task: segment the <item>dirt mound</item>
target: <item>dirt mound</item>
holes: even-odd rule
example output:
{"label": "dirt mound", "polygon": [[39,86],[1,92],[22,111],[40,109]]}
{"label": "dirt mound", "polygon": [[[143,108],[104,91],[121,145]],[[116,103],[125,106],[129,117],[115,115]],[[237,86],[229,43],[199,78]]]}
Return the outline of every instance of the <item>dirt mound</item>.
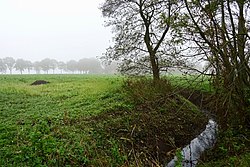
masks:
{"label": "dirt mound", "polygon": [[30,85],[39,85],[46,84],[50,83],[50,82],[43,80],[37,80]]}

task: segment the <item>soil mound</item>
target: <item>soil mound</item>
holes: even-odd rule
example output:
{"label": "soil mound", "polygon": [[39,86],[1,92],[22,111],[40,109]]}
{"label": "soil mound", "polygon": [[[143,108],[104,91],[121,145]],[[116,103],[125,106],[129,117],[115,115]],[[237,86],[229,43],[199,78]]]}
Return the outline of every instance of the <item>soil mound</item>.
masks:
{"label": "soil mound", "polygon": [[46,84],[50,83],[50,82],[43,80],[37,80],[30,85],[39,85]]}

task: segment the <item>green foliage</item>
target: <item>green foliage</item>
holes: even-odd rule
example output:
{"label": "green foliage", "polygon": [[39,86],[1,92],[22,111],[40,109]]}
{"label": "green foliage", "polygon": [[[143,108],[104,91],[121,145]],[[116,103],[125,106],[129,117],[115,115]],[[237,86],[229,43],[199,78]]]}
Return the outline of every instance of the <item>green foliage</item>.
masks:
{"label": "green foliage", "polygon": [[166,95],[172,92],[173,90],[173,89],[169,81],[165,79],[161,80],[160,80],[156,82],[150,79],[146,78],[133,78],[131,79],[126,81],[124,86],[127,91],[125,92],[133,99],[137,99],[135,100],[139,102],[137,103],[142,103],[146,101],[151,101],[151,102],[155,101],[155,99],[159,98],[163,95]]}
{"label": "green foliage", "polygon": [[222,132],[220,132],[217,141],[217,143],[214,148],[205,153],[204,158],[203,158],[205,162],[204,162],[199,165],[203,167],[210,166],[233,166],[231,167],[237,166],[242,167],[249,166],[250,164],[249,158],[250,158],[249,150],[250,146],[249,137],[250,135],[248,131],[242,127],[237,129],[235,128],[230,128]]}
{"label": "green foliage", "polygon": [[[183,64],[183,59],[175,54],[174,53],[178,52],[177,49],[171,41],[174,37],[174,31],[172,31],[172,24],[174,29],[178,30],[181,28],[177,28],[178,24],[174,24],[178,18],[181,8],[176,0],[171,0],[171,2],[154,0],[155,1],[146,0],[142,2],[132,1],[114,1],[106,0],[102,5],[100,9],[102,10],[103,16],[107,18],[106,25],[113,27],[115,35],[114,40],[114,45],[108,48],[105,55],[101,58],[107,61],[114,60],[119,62],[119,70],[122,74],[137,75],[143,75],[147,74],[152,75],[155,80],[158,80],[160,75],[160,71],[164,72],[167,71],[168,67]],[[176,40],[175,43],[181,43],[183,40]]]}
{"label": "green foliage", "polygon": [[124,163],[126,160],[127,159],[126,156],[122,155],[121,152],[121,151],[117,142],[115,141],[117,140],[111,139],[113,140],[109,140],[108,143],[109,143],[111,147],[110,146],[110,150],[112,157],[110,165],[111,164],[117,164],[119,166],[123,164],[124,164]]}
{"label": "green foliage", "polygon": [[[88,165],[99,166],[107,161],[97,157],[101,157],[108,159],[107,155],[111,155],[110,162],[115,156],[117,160],[113,163],[122,163],[123,156],[119,157],[117,144],[114,144],[110,153],[108,149],[98,152],[96,150],[100,141],[96,137],[92,135],[94,130],[89,124],[87,119],[92,116],[107,110],[118,107],[125,106],[122,101],[122,95],[117,90],[121,85],[122,78],[109,76],[60,75],[0,75],[0,146],[0,166],[81,166]],[[43,79],[51,83],[45,85],[33,86],[29,85],[37,79]]]}
{"label": "green foliage", "polygon": [[211,78],[197,75],[192,75],[180,76],[175,75],[171,76],[167,76],[168,79],[173,86],[181,88],[185,88],[199,90],[205,92],[213,92],[214,90],[210,83],[211,83],[210,79]]}
{"label": "green foliage", "polygon": [[246,152],[246,153],[239,156],[232,156],[228,158],[223,158],[222,156],[221,160],[215,160],[211,162],[203,163],[201,163],[201,164],[197,166],[199,167],[212,167],[210,166],[223,167],[227,166],[230,167],[246,167],[250,166],[250,160],[249,162],[250,156],[250,154]]}
{"label": "green foliage", "polygon": [[[111,137],[117,140],[119,145],[120,151],[118,155],[126,155],[128,164],[136,164],[136,166],[150,166],[158,164],[165,164],[172,158],[170,154],[166,156],[166,153],[173,151],[178,147],[183,147],[195,136],[200,133],[202,129],[198,127],[204,127],[207,121],[202,112],[197,112],[199,109],[187,101],[181,96],[176,94],[168,80],[160,80],[156,82],[151,79],[143,78],[131,78],[126,80],[123,87],[123,91],[126,95],[127,105],[113,110],[101,113],[97,118],[99,123],[94,125],[95,129],[99,129],[98,132],[102,136],[106,136]],[[111,154],[113,158],[117,159],[114,153],[118,151],[113,148],[113,153]],[[194,131],[189,131],[191,126]]]}
{"label": "green foliage", "polygon": [[[199,132],[206,122],[206,118],[200,113],[196,107],[179,95],[172,91],[177,89],[167,80],[162,80],[155,82],[149,79],[129,80],[123,85],[124,79],[119,77],[105,76],[67,75],[0,75],[0,166],[121,166],[125,165],[132,166],[143,166],[145,159],[149,157],[149,153],[155,153],[156,148],[155,143],[163,142],[167,147],[168,151],[187,144],[187,138],[191,139]],[[237,131],[232,131],[227,133],[225,142],[218,147],[221,157],[228,153],[228,163],[235,164],[246,164],[245,159],[249,158],[249,155],[240,154],[235,155],[230,153],[237,151],[243,153],[248,147],[247,143],[241,141]],[[49,84],[36,86],[32,86],[29,84],[41,79],[51,82]],[[191,135],[189,131],[190,127],[197,128]],[[172,82],[179,82],[176,77]],[[134,144],[131,149],[131,142]],[[237,160],[240,156],[242,160]]]}
{"label": "green foliage", "polygon": [[[238,111],[231,107],[233,102],[230,98],[230,92],[226,92],[222,90],[217,90],[217,96],[211,96],[216,92],[210,83],[209,78],[203,77],[199,77],[195,76],[184,77],[174,76],[170,77],[171,83],[176,86],[180,89],[184,88],[185,89],[187,88],[192,90],[196,90],[209,93],[211,97],[209,98],[210,100],[206,104],[210,110],[216,114],[217,122],[219,123],[220,127],[216,146],[212,149],[206,152],[203,156],[202,161],[199,165],[202,166],[249,166],[249,154],[248,154],[250,146],[249,137],[250,135],[245,123],[244,123],[245,117],[241,117],[241,119],[241,120],[235,118],[234,112],[236,114],[240,113]],[[227,119],[232,121],[226,122]]]}
{"label": "green foliage", "polygon": [[218,1],[216,0],[214,0],[209,3],[210,4],[205,5],[205,6],[204,10],[209,14],[213,14],[214,15],[218,9],[219,5],[218,7]]}
{"label": "green foliage", "polygon": [[160,16],[161,22],[162,26],[161,24],[162,28],[163,28],[167,25],[169,24],[170,20],[169,16],[168,18],[167,15],[165,13],[161,13]]}
{"label": "green foliage", "polygon": [[177,149],[176,152],[177,160],[175,166],[176,167],[182,167],[182,165],[183,157],[181,152],[182,150],[181,149]]}

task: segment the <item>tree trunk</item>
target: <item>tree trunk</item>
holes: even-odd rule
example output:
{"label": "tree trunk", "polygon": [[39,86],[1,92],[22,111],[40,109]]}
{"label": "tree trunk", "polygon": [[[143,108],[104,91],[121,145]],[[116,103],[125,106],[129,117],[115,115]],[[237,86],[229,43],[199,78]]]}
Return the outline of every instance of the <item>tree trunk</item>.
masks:
{"label": "tree trunk", "polygon": [[239,9],[238,27],[238,37],[237,35],[238,41],[238,54],[240,62],[239,64],[238,71],[239,78],[240,82],[242,82],[240,86],[243,87],[248,85],[249,87],[249,80],[248,67],[248,63],[245,58],[245,54],[244,52],[246,41],[246,35],[247,35],[245,23],[244,14],[244,8],[243,10],[244,4],[244,0],[238,0],[237,2]]}
{"label": "tree trunk", "polygon": [[153,79],[154,81],[158,81],[160,78],[160,74],[158,65],[155,54],[150,54],[150,60],[152,68],[153,75]]}
{"label": "tree trunk", "polygon": [[149,24],[146,28],[146,30],[144,38],[145,43],[147,47],[147,49],[149,53],[150,61],[152,69],[153,75],[153,79],[154,81],[158,81],[160,78],[159,68],[155,53],[155,50],[154,52],[153,48],[150,43],[151,42],[149,32]]}

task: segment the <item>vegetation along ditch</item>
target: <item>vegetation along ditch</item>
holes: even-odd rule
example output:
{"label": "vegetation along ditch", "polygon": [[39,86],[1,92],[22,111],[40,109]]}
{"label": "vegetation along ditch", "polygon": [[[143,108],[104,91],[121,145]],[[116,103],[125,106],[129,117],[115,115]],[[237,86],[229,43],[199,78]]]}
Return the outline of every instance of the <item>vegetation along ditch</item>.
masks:
{"label": "vegetation along ditch", "polygon": [[[62,75],[1,75],[1,85],[0,89],[1,93],[0,103],[1,107],[1,143],[0,159],[1,165],[18,166],[30,166],[37,165],[54,166],[77,165],[95,166],[106,165],[117,165],[140,166],[162,164],[166,163],[174,157],[176,149],[185,146],[197,135],[202,132],[208,119],[201,113],[197,107],[178,94],[172,93],[172,86],[168,81],[164,81],[157,87],[152,87],[152,80],[126,80],[122,77],[100,76]],[[43,79],[51,83],[34,86],[29,85],[35,81]]]}
{"label": "vegetation along ditch", "polygon": [[[244,0],[185,0],[181,1],[171,0],[166,1],[156,0],[104,0],[99,8],[105,21],[104,25],[111,28],[113,37],[105,53],[97,55],[93,52],[103,48],[92,38],[86,38],[72,42],[67,46],[62,46],[63,43],[52,40],[54,48],[68,54],[60,55],[58,51],[52,53],[52,48],[42,47],[31,47],[11,35],[28,38],[26,31],[20,31],[21,25],[5,29],[11,31],[17,28],[19,35],[14,32],[6,33],[6,44],[20,42],[20,46],[27,45],[20,50],[12,44],[7,51],[4,44],[2,50],[8,54],[0,60],[0,166],[140,166],[144,167],[161,166],[174,162],[174,166],[196,166],[200,167],[219,166],[245,167],[250,165],[250,46],[250,0]],[[81,38],[75,30],[80,30],[80,24],[68,24],[63,17],[64,23],[74,27],[73,33],[67,33],[67,38],[55,35],[60,41],[72,39],[72,35]],[[204,136],[210,138],[212,147],[206,149],[197,146],[210,145],[205,139],[201,145],[199,139]],[[6,10],[14,5],[3,3],[4,8],[7,7],[2,16],[13,16],[7,12],[16,10]],[[53,31],[48,32],[65,34],[63,30],[63,26],[56,28],[52,26]],[[94,45],[81,53],[78,49],[89,45],[94,40]],[[32,58],[34,62],[23,59],[24,55],[28,55],[34,51]],[[43,55],[38,53],[44,51],[49,58],[42,57],[40,62],[36,56]],[[36,2],[28,4],[43,8],[47,2],[43,1],[39,6]],[[77,6],[83,7],[87,5],[71,5],[69,1],[66,6],[73,9]],[[43,32],[37,31],[38,35],[31,33],[32,39]],[[84,56],[76,60],[71,59],[77,55]],[[214,140],[215,129],[218,129],[215,144]],[[12,55],[19,58],[9,57],[12,51],[18,51]],[[54,60],[55,57],[62,57],[63,61]],[[37,73],[45,75],[21,75]],[[18,23],[27,23],[30,21],[18,21]],[[70,12],[63,9],[69,17]],[[19,71],[20,75],[11,75]],[[27,26],[33,30],[35,26]],[[90,48],[91,54],[86,51]],[[81,45],[79,41],[86,42]],[[88,32],[89,35],[97,34]],[[45,32],[44,38],[48,38]],[[73,50],[67,50],[68,46]],[[62,12],[51,12],[57,14]]]}
{"label": "vegetation along ditch", "polygon": [[[200,105],[195,104],[199,99],[205,99],[205,93],[203,93],[204,98],[200,98],[199,91],[190,95],[185,88],[180,88],[180,82],[176,82],[177,78],[171,78],[171,83],[167,80],[161,80],[157,83],[150,79],[144,78],[128,78],[116,76],[90,75],[0,75],[0,111],[0,166],[123,166],[159,166],[168,164],[175,156],[180,157],[181,148],[185,148],[185,156],[190,153],[186,146],[196,137],[203,132],[209,119],[206,113],[200,111]],[[205,152],[197,164],[205,164],[206,158],[210,157],[209,152]],[[50,84],[31,85],[35,81],[44,80]],[[246,157],[242,157],[242,162],[247,157],[246,153]],[[189,94],[189,99],[184,97]],[[181,161],[177,160],[176,165]],[[214,149],[218,147],[216,143]],[[220,135],[217,140],[220,141]],[[217,154],[215,150],[211,151]]]}

